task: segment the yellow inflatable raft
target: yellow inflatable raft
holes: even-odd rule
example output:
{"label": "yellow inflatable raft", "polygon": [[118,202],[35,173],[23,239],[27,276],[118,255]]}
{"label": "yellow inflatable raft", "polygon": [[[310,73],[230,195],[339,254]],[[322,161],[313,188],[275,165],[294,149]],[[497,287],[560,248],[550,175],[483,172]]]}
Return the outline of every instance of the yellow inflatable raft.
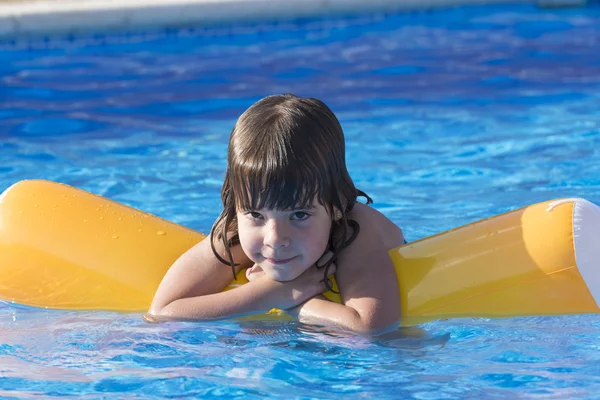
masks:
{"label": "yellow inflatable raft", "polygon": [[[530,206],[417,241],[389,251],[396,267],[402,298],[403,325],[411,325],[442,318],[467,317],[505,317],[527,315],[552,315],[599,312],[600,290],[600,208],[584,199],[563,199]],[[0,197],[0,299],[37,307],[135,312],[146,311],[165,272],[178,256],[203,238],[202,234],[99,196],[61,184],[47,181],[30,180],[20,182],[7,189]],[[328,293],[329,298],[340,301],[334,294]],[[237,285],[246,278],[241,275]]]}

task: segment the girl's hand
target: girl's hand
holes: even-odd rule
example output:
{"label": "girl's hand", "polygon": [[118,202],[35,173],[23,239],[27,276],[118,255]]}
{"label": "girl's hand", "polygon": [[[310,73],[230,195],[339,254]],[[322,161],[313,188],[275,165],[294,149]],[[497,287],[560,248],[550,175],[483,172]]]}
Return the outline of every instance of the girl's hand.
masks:
{"label": "girl's hand", "polygon": [[[312,268],[316,268],[323,278],[324,271],[324,267],[329,260],[333,257],[333,253],[331,251],[327,251],[315,264]],[[298,317],[300,316],[300,312],[305,303],[311,299],[307,299],[307,300],[285,310],[287,313],[293,316]],[[329,268],[328,275],[327,279],[334,275],[337,269],[336,263],[332,263]],[[329,289],[325,288],[326,289],[310,298],[316,298],[317,297],[323,300],[328,301],[322,294]],[[325,286],[325,280],[323,281],[323,286]]]}
{"label": "girl's hand", "polygon": [[256,264],[254,264],[254,265],[246,270],[246,278],[247,278],[249,282],[251,282],[262,277],[266,275],[260,266]]}
{"label": "girl's hand", "polygon": [[[320,295],[328,290],[326,284],[327,280],[324,276],[324,269],[318,268],[315,264],[295,279],[288,282],[281,282],[292,292],[289,292],[289,299],[291,300],[286,307],[282,306],[278,307],[282,309],[290,309],[303,303],[316,296]],[[332,263],[328,272],[328,278],[336,273],[336,265]],[[323,264],[317,263],[318,266]]]}
{"label": "girl's hand", "polygon": [[[324,277],[324,270],[322,267],[332,256],[332,252],[327,252],[316,263],[295,279],[291,281],[279,282],[273,280],[267,276],[260,266],[256,264],[246,270],[246,277],[250,282],[257,281],[261,281],[265,284],[272,285],[273,289],[277,294],[273,307],[283,309],[289,309],[299,305],[305,302],[311,298],[321,294],[327,290]],[[332,263],[328,271],[329,277],[336,273],[336,265]]]}

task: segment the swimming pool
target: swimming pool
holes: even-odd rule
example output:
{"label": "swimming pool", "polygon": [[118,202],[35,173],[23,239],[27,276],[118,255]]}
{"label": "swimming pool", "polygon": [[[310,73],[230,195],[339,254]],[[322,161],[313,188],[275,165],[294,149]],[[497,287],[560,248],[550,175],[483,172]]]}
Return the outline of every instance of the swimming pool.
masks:
{"label": "swimming pool", "polygon": [[[251,103],[265,94],[287,92],[324,99],[338,115],[347,134],[348,164],[357,185],[373,197],[375,206],[404,228],[410,241],[534,202],[561,197],[583,197],[600,204],[600,74],[600,9],[594,8],[567,10],[540,10],[527,6],[487,6],[349,19],[157,32],[134,36],[81,38],[32,43],[30,49],[3,43],[0,68],[3,85],[0,97],[0,191],[21,179],[44,178],[71,184],[207,233],[220,208],[219,191],[224,170],[227,138],[236,117]],[[378,397],[383,398],[594,397],[600,387],[598,356],[600,317],[582,316],[438,321],[373,340],[287,322],[243,322],[144,324],[138,314],[48,311],[0,303],[0,396],[174,397],[233,398],[286,397],[307,398]]]}

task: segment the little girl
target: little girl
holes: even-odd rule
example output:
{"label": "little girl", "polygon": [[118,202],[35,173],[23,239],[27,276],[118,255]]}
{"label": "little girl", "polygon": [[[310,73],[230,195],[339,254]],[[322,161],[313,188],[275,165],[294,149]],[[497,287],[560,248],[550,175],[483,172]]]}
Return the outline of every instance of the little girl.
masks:
{"label": "little girl", "polygon": [[[398,326],[401,314],[399,290],[395,270],[387,251],[404,243],[402,230],[369,205],[372,201],[365,193],[356,189],[346,167],[344,135],[338,120],[330,109],[320,100],[287,95],[268,96],[254,104],[240,116],[230,136],[228,152],[228,164],[221,195],[224,209],[213,225],[210,235],[182,255],[169,269],[156,292],[148,314],[152,320],[209,320],[263,313],[276,307],[298,317],[302,322],[334,325],[362,333],[375,333]],[[328,278],[335,273],[342,304],[329,301],[321,294],[332,287]],[[242,269],[250,282],[228,291],[222,291]],[[357,201],[358,196],[366,198],[366,205]]]}

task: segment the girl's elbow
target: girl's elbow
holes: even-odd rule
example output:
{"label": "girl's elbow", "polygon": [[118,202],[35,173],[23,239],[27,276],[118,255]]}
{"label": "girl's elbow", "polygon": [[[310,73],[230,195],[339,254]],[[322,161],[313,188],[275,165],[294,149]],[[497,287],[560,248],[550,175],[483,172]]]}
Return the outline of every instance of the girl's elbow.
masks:
{"label": "girl's elbow", "polygon": [[149,311],[143,315],[142,318],[143,321],[149,323],[157,323],[161,322],[161,321],[158,315],[155,313]]}
{"label": "girl's elbow", "polygon": [[390,323],[390,321],[373,324],[368,327],[368,332],[364,332],[370,335],[378,335],[392,331],[398,329],[398,328],[400,324],[400,319]]}
{"label": "girl's elbow", "polygon": [[172,319],[174,316],[170,306],[172,304],[153,304],[143,317],[142,317],[144,321],[151,323],[157,323]]}
{"label": "girl's elbow", "polygon": [[358,313],[358,319],[355,330],[357,333],[369,335],[377,335],[397,329],[400,323],[400,317],[384,316],[379,315],[379,316],[367,313],[365,316]]}

